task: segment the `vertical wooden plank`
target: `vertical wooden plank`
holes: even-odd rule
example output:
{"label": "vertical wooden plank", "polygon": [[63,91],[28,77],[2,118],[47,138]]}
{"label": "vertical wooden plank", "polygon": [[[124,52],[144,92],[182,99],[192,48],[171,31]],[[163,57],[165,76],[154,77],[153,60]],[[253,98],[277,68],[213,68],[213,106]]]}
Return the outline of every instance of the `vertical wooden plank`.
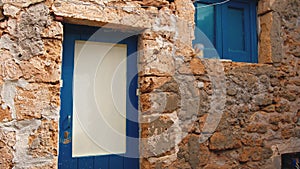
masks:
{"label": "vertical wooden plank", "polygon": [[[72,122],[71,124],[72,118],[72,91],[73,71],[74,64],[73,60],[74,56],[74,41],[79,38],[79,36],[70,32],[68,27],[64,24],[64,36],[63,49],[62,72],[63,86],[61,89],[61,104],[60,117],[59,146],[59,150],[58,169],[77,169],[77,160],[72,158]],[[71,116],[70,120],[68,116]],[[69,136],[66,138],[64,137]]]}
{"label": "vertical wooden plank", "polygon": [[126,153],[124,157],[124,168],[137,169],[139,168],[139,135],[138,112],[138,98],[136,94],[137,84],[138,84],[137,63],[137,53],[136,55],[137,47],[137,37],[134,36],[127,39],[126,38],[128,56],[127,57],[127,95],[126,102],[127,100],[126,115],[126,136],[127,134],[126,143]]}
{"label": "vertical wooden plank", "polygon": [[94,161],[93,157],[81,157],[77,159],[78,161],[78,169],[94,169]]}
{"label": "vertical wooden plank", "polygon": [[95,156],[94,159],[94,169],[108,169],[109,167],[109,156]]}
{"label": "vertical wooden plank", "polygon": [[124,157],[119,155],[110,155],[109,164],[109,168],[107,169],[123,169],[124,167]]}

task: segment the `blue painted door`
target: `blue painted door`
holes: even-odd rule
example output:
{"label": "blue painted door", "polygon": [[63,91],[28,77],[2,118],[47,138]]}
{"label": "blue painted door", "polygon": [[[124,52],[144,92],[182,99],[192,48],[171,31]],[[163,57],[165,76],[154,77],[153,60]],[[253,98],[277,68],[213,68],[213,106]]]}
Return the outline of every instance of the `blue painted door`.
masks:
{"label": "blue painted door", "polygon": [[[132,33],[119,32],[108,29],[84,26],[65,24],[64,27],[63,55],[62,68],[62,73],[63,85],[61,89],[61,108],[60,115],[59,148],[59,161],[58,168],[61,169],[138,169],[139,167],[138,151],[139,145],[138,140],[139,136],[138,121],[138,113],[137,109],[138,103],[138,99],[136,95],[137,81],[137,60],[136,56],[137,46],[137,36]],[[122,44],[126,44],[127,48],[126,85],[126,152],[122,154],[116,154],[100,155],[77,157],[72,157],[72,121],[74,117],[72,117],[73,107],[73,85],[75,40],[76,42],[78,40]],[[102,133],[94,133],[97,134],[104,134]]]}

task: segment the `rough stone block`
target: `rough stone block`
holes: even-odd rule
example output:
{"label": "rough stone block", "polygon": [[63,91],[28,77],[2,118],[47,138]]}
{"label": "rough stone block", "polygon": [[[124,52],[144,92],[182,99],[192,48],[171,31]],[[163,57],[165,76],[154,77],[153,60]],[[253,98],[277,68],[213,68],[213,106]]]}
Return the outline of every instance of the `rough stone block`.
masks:
{"label": "rough stone block", "polygon": [[205,74],[205,67],[202,63],[200,59],[196,58],[193,58],[190,62],[190,67],[192,71],[193,74],[196,75],[201,75]]}
{"label": "rough stone block", "polygon": [[18,80],[23,74],[23,73],[20,68],[19,64],[17,64],[15,60],[10,54],[8,51],[1,51],[2,57],[1,55],[0,62],[0,73],[2,76],[3,80]]}
{"label": "rough stone block", "polygon": [[5,16],[9,16],[13,18],[16,18],[17,14],[19,13],[21,9],[18,7],[8,4],[4,4],[3,9],[4,9],[3,13]]}
{"label": "rough stone block", "polygon": [[23,88],[18,87],[16,91],[15,105],[16,111],[16,115],[18,120],[29,119],[35,118],[39,119],[42,117],[53,119],[56,119],[58,116],[58,106],[60,105],[59,100],[59,96],[60,86],[58,85],[54,85],[40,84],[32,83],[34,84],[29,84]]}
{"label": "rough stone block", "polygon": [[58,154],[58,125],[57,121],[49,120],[43,120],[41,124],[37,130],[29,136],[28,146],[29,148],[27,153],[33,157],[42,157],[57,156]]}
{"label": "rough stone block", "polygon": [[272,6],[275,0],[262,0],[258,1],[258,12],[257,10],[258,15],[260,15],[268,12],[272,10]]}
{"label": "rough stone block", "polygon": [[261,106],[267,106],[272,104],[273,102],[273,96],[269,94],[257,94],[259,95],[255,95],[253,98],[256,105]]}
{"label": "rough stone block", "polygon": [[20,7],[28,7],[30,5],[38,3],[43,1],[45,0],[2,0],[2,3],[6,4],[10,4]]}
{"label": "rough stone block", "polygon": [[249,124],[246,128],[246,131],[253,133],[254,132],[262,134],[266,133],[268,130],[268,126],[267,124],[255,123],[251,123],[253,124]]}
{"label": "rough stone block", "polygon": [[241,148],[241,144],[240,140],[238,140],[236,136],[235,136],[229,131],[221,131],[223,132],[218,132],[214,133],[210,139],[209,145],[209,149],[212,150],[222,150]]}
{"label": "rough stone block", "polygon": [[147,92],[159,91],[168,92],[172,92],[177,93],[178,91],[178,86],[172,77],[157,77],[153,76],[148,77],[148,76],[146,77],[141,77],[139,82],[140,88],[140,92],[144,93]]}
{"label": "rough stone block", "polygon": [[140,97],[140,104],[141,112],[144,113],[168,113],[172,112],[178,108],[178,104],[179,98],[176,94],[172,93],[145,93],[147,94],[142,94]]}
{"label": "rough stone block", "polygon": [[41,35],[44,38],[49,38],[62,39],[63,29],[63,27],[61,23],[56,21],[52,21],[50,25],[44,29],[44,30]]}
{"label": "rough stone block", "polygon": [[62,44],[61,40],[49,39],[45,39],[44,41],[43,39],[44,45],[44,51],[45,55],[41,55],[36,57],[31,58],[28,60],[24,60],[19,63],[20,66],[23,74],[23,78],[29,81],[46,82],[59,83],[61,74],[60,75],[61,67],[61,62]]}
{"label": "rough stone block", "polygon": [[153,116],[148,120],[147,121],[147,117],[142,120],[146,122],[150,120],[152,122],[145,123],[141,126],[144,130],[144,132],[142,132],[142,138],[140,142],[140,150],[141,156],[146,157],[165,156],[170,154],[176,145],[177,139],[181,136],[179,135],[178,134],[178,128],[173,118],[174,114],[170,115]]}
{"label": "rough stone block", "polygon": [[12,168],[13,166],[13,154],[14,152],[13,147],[15,144],[16,139],[16,135],[15,132],[11,131],[6,131],[2,129],[0,129],[0,168]]}

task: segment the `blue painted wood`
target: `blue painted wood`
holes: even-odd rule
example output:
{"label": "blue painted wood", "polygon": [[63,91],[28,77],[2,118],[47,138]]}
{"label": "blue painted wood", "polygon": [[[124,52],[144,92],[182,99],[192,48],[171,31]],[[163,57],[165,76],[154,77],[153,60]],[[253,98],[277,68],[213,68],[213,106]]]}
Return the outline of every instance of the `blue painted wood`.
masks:
{"label": "blue painted wood", "polygon": [[[256,29],[257,27],[256,16],[256,12],[257,0],[232,0],[228,2],[220,5],[214,5],[215,19],[215,25],[213,26],[209,23],[203,23],[208,28],[203,29],[205,34],[205,30],[210,29],[215,29],[215,41],[214,45],[221,59],[230,59],[234,61],[243,62],[252,62],[257,63],[258,52],[257,41],[257,33]],[[236,16],[231,18],[229,15],[230,9],[239,9],[243,10],[243,19],[242,23],[237,23],[235,20]],[[201,9],[197,9],[199,6],[199,4],[211,4],[221,2],[218,0],[200,0],[195,2],[196,12],[195,18],[197,18],[197,15]],[[209,47],[204,50],[205,57],[210,58],[214,57],[214,50]],[[199,39],[203,39],[201,34],[195,32],[196,38],[193,43],[199,43]],[[234,49],[235,46],[241,46],[241,39],[245,40],[242,42],[243,50],[234,50],[230,49],[230,47]],[[243,27],[243,31],[239,31],[238,26]],[[201,24],[196,21],[196,26]],[[241,37],[242,33],[244,35],[242,39]],[[241,38],[238,44],[238,38]],[[238,36],[239,32],[241,34]]]}
{"label": "blue painted wood", "polygon": [[81,157],[77,158],[77,168],[80,169],[94,169],[94,157]]}
{"label": "blue painted wood", "polygon": [[[62,72],[63,87],[61,89],[61,101],[62,99],[61,105],[60,120],[59,143],[59,155],[58,168],[65,169],[77,169],[77,159],[72,159],[72,151],[71,153],[72,147],[71,141],[72,135],[72,123],[69,122],[72,121],[72,114],[73,110],[72,101],[72,85],[73,77],[74,49],[74,41],[80,37],[76,34],[69,33],[64,27],[65,36],[63,46],[63,56],[62,63],[63,67]],[[67,131],[69,140],[66,140],[64,137]],[[67,118],[71,117],[71,119]]]}
{"label": "blue painted wood", "polygon": [[[250,37],[251,33],[250,24],[250,11],[248,3],[231,1],[222,6],[222,11],[223,23],[222,21],[223,29],[223,59],[230,59],[234,61],[243,62],[251,62],[251,50],[250,52],[251,45],[251,41]],[[235,14],[236,16],[229,15],[230,13]],[[237,44],[242,43],[244,44]]]}
{"label": "blue painted wood", "polygon": [[109,158],[111,157],[107,156],[95,156],[94,159],[93,164],[94,162],[94,169],[108,169],[109,167]]}
{"label": "blue painted wood", "polygon": [[[109,165],[109,169],[123,169],[124,167],[124,157],[122,156],[116,155],[112,155],[110,156]],[[129,167],[128,169],[130,169]]]}
{"label": "blue painted wood", "polygon": [[250,18],[251,36],[251,62],[254,63],[258,63],[258,43],[257,30],[256,32],[257,26],[257,3],[259,3],[255,0],[251,0],[249,3],[250,7]]}
{"label": "blue painted wood", "polygon": [[215,17],[216,23],[215,21],[216,25],[216,50],[218,51],[219,57],[223,59],[222,50],[223,52],[223,45],[222,41],[223,37],[223,31],[224,33],[223,29],[222,20],[224,18],[220,17],[222,16],[222,10],[221,6],[214,7],[216,8],[216,19]]}
{"label": "blue painted wood", "polygon": [[[136,96],[137,82],[137,37],[134,32],[131,33],[117,32],[111,29],[100,29],[96,27],[92,27],[76,25],[65,24],[64,27],[63,62],[62,77],[64,86],[61,89],[61,105],[60,132],[59,169],[83,169],[87,168],[96,169],[121,169],[125,168],[134,169],[139,169],[139,158],[129,158],[132,157],[139,157],[139,151],[138,153],[139,144],[138,140],[139,136],[138,113],[138,97]],[[126,99],[127,103],[126,110],[126,114],[127,118],[126,123],[126,132],[127,136],[126,145],[126,153],[121,156],[117,155],[111,155],[71,158],[72,150],[71,142],[67,144],[63,143],[64,132],[68,130],[71,138],[72,130],[72,124],[65,124],[69,115],[72,121],[73,104],[72,106],[72,86],[74,62],[74,52],[75,40],[95,41],[102,42],[125,44],[127,45],[127,94]]]}

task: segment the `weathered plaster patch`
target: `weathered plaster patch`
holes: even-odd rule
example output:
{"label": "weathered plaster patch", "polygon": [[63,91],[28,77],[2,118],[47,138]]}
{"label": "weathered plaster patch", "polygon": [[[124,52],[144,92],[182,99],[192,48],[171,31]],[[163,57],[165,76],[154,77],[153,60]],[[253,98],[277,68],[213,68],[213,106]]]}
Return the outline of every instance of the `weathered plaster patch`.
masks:
{"label": "weathered plaster patch", "polygon": [[5,81],[2,87],[1,94],[2,101],[5,103],[1,105],[3,109],[6,109],[8,106],[12,114],[12,118],[15,119],[16,119],[16,112],[15,105],[14,101],[16,92],[16,86],[22,87],[22,88],[26,87],[28,83],[23,79],[19,79],[18,81]]}
{"label": "weathered plaster patch", "polygon": [[14,169],[20,169],[29,168],[33,166],[38,167],[52,162],[53,158],[54,158],[52,154],[46,157],[38,157],[38,158],[28,155],[28,148],[29,136],[37,130],[41,125],[41,120],[33,119],[31,120],[15,121],[4,123],[0,123],[0,128],[4,131],[11,132],[15,132],[16,134],[15,142],[14,142],[9,145],[13,145],[14,150],[13,155],[14,153],[13,163],[16,165],[12,168]]}
{"label": "weathered plaster patch", "polygon": [[16,111],[14,105],[14,99],[16,92],[16,90],[15,83],[10,81],[8,81],[4,83],[2,87],[1,96],[4,103],[3,105],[2,103],[2,109],[6,109],[8,106],[12,114],[12,118],[15,119],[16,119]]}

